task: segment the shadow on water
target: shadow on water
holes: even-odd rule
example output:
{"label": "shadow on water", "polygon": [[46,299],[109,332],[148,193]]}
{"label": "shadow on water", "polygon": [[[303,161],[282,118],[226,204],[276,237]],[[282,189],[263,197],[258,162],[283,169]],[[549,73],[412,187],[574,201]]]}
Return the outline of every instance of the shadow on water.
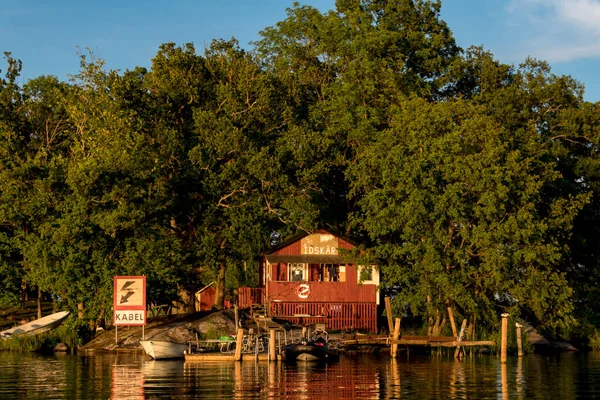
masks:
{"label": "shadow on water", "polygon": [[529,355],[523,358],[511,357],[504,365],[494,356],[482,356],[468,357],[459,363],[450,355],[433,355],[401,356],[397,359],[391,359],[386,355],[341,356],[339,361],[331,364],[299,363],[294,365],[262,362],[207,362],[187,363],[182,360],[153,361],[141,354],[98,354],[87,356],[42,356],[34,354],[6,353],[0,352],[0,399],[144,399],[167,398],[248,399],[493,399],[583,399],[600,398],[600,354],[573,353],[549,355]]}

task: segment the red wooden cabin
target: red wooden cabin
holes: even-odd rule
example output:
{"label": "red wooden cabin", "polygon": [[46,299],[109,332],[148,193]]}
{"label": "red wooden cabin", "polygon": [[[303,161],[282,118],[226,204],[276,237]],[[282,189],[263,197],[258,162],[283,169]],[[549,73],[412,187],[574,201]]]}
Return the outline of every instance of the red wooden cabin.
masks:
{"label": "red wooden cabin", "polygon": [[379,301],[379,270],[373,266],[366,269],[366,279],[360,282],[361,267],[349,256],[342,253],[341,249],[349,250],[355,247],[351,242],[324,230],[319,230],[314,233],[294,236],[261,257],[259,272],[259,288],[239,287],[238,303],[241,309],[256,304],[264,305],[269,316],[298,324],[325,324],[328,329],[345,330],[362,330],[376,333]]}

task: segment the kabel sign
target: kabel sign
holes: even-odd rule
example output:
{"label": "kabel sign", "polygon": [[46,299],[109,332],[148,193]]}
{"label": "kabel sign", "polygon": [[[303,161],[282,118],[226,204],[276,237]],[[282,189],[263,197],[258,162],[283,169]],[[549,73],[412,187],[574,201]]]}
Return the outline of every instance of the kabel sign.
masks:
{"label": "kabel sign", "polygon": [[142,326],[146,324],[146,276],[114,276],[114,326],[130,326],[135,325]]}

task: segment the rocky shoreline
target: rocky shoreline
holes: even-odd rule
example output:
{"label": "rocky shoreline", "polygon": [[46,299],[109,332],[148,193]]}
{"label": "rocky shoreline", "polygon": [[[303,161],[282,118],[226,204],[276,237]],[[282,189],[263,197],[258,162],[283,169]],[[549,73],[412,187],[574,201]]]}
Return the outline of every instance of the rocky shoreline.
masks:
{"label": "rocky shoreline", "polygon": [[235,318],[233,310],[210,312],[200,312],[182,315],[163,316],[149,319],[148,324],[144,327],[118,327],[115,335],[115,327],[105,330],[99,330],[91,341],[82,346],[77,350],[84,351],[110,351],[130,349],[135,350],[141,349],[140,340],[152,340],[170,341],[178,343],[194,342],[199,338],[216,337],[235,334]]}

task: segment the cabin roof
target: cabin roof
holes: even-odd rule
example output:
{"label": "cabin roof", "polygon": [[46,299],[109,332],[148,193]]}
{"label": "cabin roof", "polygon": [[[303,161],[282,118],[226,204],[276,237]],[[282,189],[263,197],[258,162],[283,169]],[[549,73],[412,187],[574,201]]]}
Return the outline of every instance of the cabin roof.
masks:
{"label": "cabin roof", "polygon": [[306,254],[298,255],[265,255],[266,260],[271,264],[278,263],[306,263],[313,264],[317,263],[328,264],[351,263],[355,263],[356,261],[353,257],[345,255],[304,255]]}
{"label": "cabin roof", "polygon": [[[329,234],[341,239],[355,247],[359,245],[351,240],[335,232],[323,229],[319,229],[313,232],[301,232],[293,235],[279,244],[270,248],[267,252],[263,253],[267,256],[300,240],[312,234]],[[303,261],[297,261],[300,262],[305,262]]]}

